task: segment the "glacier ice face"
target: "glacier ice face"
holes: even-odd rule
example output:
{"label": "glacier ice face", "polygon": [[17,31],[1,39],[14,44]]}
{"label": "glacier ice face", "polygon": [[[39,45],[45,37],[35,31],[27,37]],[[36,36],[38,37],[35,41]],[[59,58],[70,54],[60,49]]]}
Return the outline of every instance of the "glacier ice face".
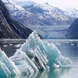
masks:
{"label": "glacier ice face", "polygon": [[0,48],[0,76],[11,76],[12,75],[13,76],[19,74],[20,74],[20,72],[13,62],[10,60],[4,52],[4,50],[3,52]]}
{"label": "glacier ice face", "polygon": [[[62,56],[60,52],[57,47],[53,44],[50,44],[46,41],[40,39],[35,30],[34,33],[33,31],[31,35],[30,33],[30,35],[26,41],[26,43],[24,43],[20,49],[22,51],[28,54],[29,51],[32,50],[33,50],[33,53],[31,54],[35,54],[35,56],[39,57],[39,61],[40,59],[42,63],[45,67],[47,64],[51,67],[55,66],[58,67],[62,67],[63,66],[71,63],[71,60],[69,58]],[[40,53],[40,57],[39,55]]]}

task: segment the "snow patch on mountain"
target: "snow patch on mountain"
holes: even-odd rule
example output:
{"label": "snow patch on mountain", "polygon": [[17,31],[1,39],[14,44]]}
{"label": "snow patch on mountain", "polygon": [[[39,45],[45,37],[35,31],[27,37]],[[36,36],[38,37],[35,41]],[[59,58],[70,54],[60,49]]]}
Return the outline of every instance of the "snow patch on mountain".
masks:
{"label": "snow patch on mountain", "polygon": [[78,9],[76,8],[69,8],[67,9],[63,9],[64,13],[65,14],[70,16],[71,17],[78,18]]}

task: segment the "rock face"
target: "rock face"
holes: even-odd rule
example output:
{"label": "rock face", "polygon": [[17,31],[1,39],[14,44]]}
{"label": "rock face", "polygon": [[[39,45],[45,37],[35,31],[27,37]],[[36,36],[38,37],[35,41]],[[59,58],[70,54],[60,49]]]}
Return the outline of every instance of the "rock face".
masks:
{"label": "rock face", "polygon": [[76,19],[71,25],[68,30],[66,37],[72,39],[78,39],[78,19]]}
{"label": "rock face", "polygon": [[[15,37],[12,30],[7,21],[2,12],[1,7],[0,5],[0,38],[14,38],[12,37],[16,38]],[[1,1],[0,3],[1,5]]]}
{"label": "rock face", "polygon": [[0,38],[27,38],[32,31],[32,30],[29,29],[16,21],[12,19],[11,18],[9,13],[3,2],[0,0]]}

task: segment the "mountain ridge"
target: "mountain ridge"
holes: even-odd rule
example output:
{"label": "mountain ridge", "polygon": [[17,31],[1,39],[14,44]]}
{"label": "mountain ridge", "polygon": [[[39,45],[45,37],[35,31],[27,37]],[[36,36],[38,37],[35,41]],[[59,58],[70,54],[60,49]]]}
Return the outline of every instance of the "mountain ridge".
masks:
{"label": "mountain ridge", "polygon": [[[18,38],[25,38],[23,39],[27,38],[32,31],[32,30],[29,29],[16,21],[12,19],[9,13],[9,12],[6,7],[2,1],[3,0],[0,0],[0,38],[13,38],[11,39],[15,38],[13,39]],[[19,27],[19,31],[18,29]]]}
{"label": "mountain ridge", "polygon": [[66,38],[73,39],[78,39],[78,17],[70,26],[67,31]]}
{"label": "mountain ridge", "polygon": [[[48,3],[38,3],[33,1],[18,1],[17,4],[24,8],[24,9],[36,15],[36,16],[38,16],[37,18],[38,18],[39,20],[42,21],[43,23],[46,23],[46,21],[49,23],[49,20],[50,20],[51,25],[58,25],[58,24],[71,24],[76,19],[76,17],[72,17],[71,15],[65,13],[66,11],[63,10],[57,7],[54,7],[48,4]],[[78,14],[76,13],[77,15],[76,15],[77,16]],[[49,19],[47,19],[48,17]],[[43,22],[42,20],[44,20]],[[47,24],[47,25],[49,25]],[[46,24],[45,25],[46,25]]]}
{"label": "mountain ridge", "polygon": [[[72,17],[71,17],[65,14],[64,13],[62,10],[56,7],[54,7],[50,5],[45,3],[46,4],[35,3],[37,2],[25,1],[27,2],[22,1],[19,3],[17,2],[15,6],[16,8],[16,6],[20,6],[24,11],[19,12],[20,8],[19,8],[17,12],[15,9],[14,13],[12,12],[11,12],[10,8],[7,9],[9,10],[11,14],[13,19],[16,20],[24,25],[43,25],[41,26],[50,25],[58,25],[67,24],[71,24],[74,20],[76,18]],[[15,3],[11,2],[11,4],[7,5],[8,8],[9,6],[10,5]],[[23,12],[25,13],[22,13]]]}

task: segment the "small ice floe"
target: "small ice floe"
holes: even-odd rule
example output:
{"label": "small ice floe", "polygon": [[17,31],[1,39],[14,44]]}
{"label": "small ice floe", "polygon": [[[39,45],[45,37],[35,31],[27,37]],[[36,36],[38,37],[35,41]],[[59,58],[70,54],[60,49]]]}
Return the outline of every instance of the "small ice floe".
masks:
{"label": "small ice floe", "polygon": [[66,43],[70,43],[68,40]]}
{"label": "small ice floe", "polygon": [[9,45],[3,45],[3,47],[7,47]]}
{"label": "small ice floe", "polygon": [[21,44],[13,45],[17,48],[20,48],[21,46]]}
{"label": "small ice floe", "polygon": [[74,46],[74,44],[72,43],[69,45]]}
{"label": "small ice floe", "polygon": [[56,43],[56,45],[61,45],[61,43]]}
{"label": "small ice floe", "polygon": [[11,46],[12,46],[12,44],[8,44]]}

